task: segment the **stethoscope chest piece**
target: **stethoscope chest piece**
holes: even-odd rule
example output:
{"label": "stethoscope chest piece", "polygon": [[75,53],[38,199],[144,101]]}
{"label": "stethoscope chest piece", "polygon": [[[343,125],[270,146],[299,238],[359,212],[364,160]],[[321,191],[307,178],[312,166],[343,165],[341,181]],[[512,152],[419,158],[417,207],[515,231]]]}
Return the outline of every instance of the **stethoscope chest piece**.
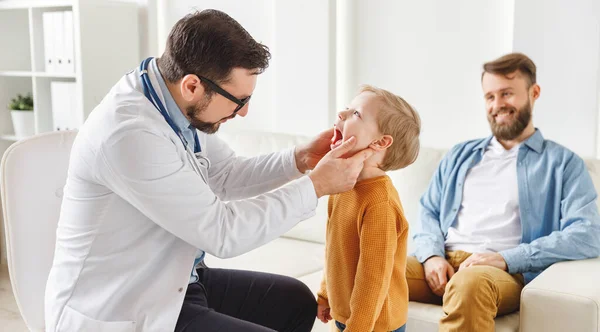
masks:
{"label": "stethoscope chest piece", "polygon": [[194,154],[196,155],[195,156],[201,166],[206,169],[210,169],[211,164],[209,159],[204,156],[199,152]]}

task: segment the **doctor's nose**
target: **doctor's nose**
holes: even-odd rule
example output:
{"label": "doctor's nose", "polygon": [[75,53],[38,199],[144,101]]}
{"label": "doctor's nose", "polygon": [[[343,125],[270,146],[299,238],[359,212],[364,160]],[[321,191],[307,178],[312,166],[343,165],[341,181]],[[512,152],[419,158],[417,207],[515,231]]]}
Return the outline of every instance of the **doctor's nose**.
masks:
{"label": "doctor's nose", "polygon": [[235,114],[242,117],[244,117],[248,114],[249,110],[249,104],[247,104]]}

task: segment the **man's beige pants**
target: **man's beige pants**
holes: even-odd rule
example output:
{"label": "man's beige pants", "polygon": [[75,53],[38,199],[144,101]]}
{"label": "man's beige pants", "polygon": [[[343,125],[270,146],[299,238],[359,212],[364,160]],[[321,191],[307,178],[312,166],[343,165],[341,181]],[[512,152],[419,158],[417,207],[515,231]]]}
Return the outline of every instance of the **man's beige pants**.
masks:
{"label": "man's beige pants", "polygon": [[446,252],[446,258],[456,272],[447,284],[443,298],[432,293],[426,281],[423,266],[417,261],[415,257],[409,256],[407,262],[407,271],[406,275],[409,288],[409,297],[412,301],[442,305],[445,314],[440,321],[439,331],[474,332],[494,332],[494,318],[498,315],[504,315],[518,310],[520,302],[520,296],[524,283],[522,275],[518,274],[512,275],[495,267],[485,266],[474,266],[458,271],[459,265],[472,254],[462,251]]}

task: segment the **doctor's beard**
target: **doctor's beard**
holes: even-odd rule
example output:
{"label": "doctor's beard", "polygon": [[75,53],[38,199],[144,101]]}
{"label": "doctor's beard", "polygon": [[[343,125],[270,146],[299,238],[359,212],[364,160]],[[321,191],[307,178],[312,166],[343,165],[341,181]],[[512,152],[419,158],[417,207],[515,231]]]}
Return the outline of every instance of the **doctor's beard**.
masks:
{"label": "doctor's beard", "polygon": [[186,109],[186,114],[190,120],[190,124],[195,128],[207,134],[213,134],[217,132],[220,126],[220,122],[214,123],[210,122],[206,122],[199,119],[200,115],[207,109],[213,95],[206,94],[204,99],[197,104]]}

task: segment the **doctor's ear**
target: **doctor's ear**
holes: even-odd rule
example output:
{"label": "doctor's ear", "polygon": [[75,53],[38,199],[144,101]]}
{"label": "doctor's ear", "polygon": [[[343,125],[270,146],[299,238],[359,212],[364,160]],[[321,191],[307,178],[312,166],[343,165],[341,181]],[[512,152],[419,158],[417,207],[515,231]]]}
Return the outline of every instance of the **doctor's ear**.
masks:
{"label": "doctor's ear", "polygon": [[369,147],[375,150],[376,151],[382,151],[388,148],[392,145],[393,141],[393,137],[389,135],[385,135],[378,140],[377,140],[371,143]]}
{"label": "doctor's ear", "polygon": [[183,99],[188,102],[195,102],[199,97],[203,97],[205,92],[204,86],[198,76],[193,74],[189,74],[184,76],[181,80],[179,85],[181,94]]}

